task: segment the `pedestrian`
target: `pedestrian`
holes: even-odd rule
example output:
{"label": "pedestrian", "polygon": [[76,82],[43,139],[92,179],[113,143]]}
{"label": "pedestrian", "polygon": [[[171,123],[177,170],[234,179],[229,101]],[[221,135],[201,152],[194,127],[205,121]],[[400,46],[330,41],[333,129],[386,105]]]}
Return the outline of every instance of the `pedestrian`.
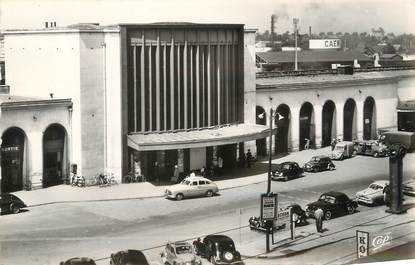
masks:
{"label": "pedestrian", "polygon": [[305,142],[304,149],[307,150],[309,149],[310,145],[310,139],[306,138],[305,137]]}
{"label": "pedestrian", "polygon": [[219,156],[218,159],[218,165],[219,173],[222,173],[223,164],[223,160],[221,156]]}
{"label": "pedestrian", "polygon": [[159,182],[159,168],[158,163],[156,160],[154,164],[154,169],[153,174],[154,172],[154,179],[157,181],[155,182]]}
{"label": "pedestrian", "polygon": [[322,209],[321,208],[317,208],[314,213],[314,215],[316,222],[316,228],[319,233],[323,232],[323,217],[324,213]]}
{"label": "pedestrian", "polygon": [[173,182],[177,183],[179,179],[179,172],[178,165],[175,165],[174,168],[173,176],[171,180]]}
{"label": "pedestrian", "polygon": [[200,170],[201,175],[204,177],[206,176],[206,170],[204,166],[202,166],[202,168]]}
{"label": "pedestrian", "polygon": [[331,151],[334,151],[337,141],[334,137],[331,142]]}
{"label": "pedestrian", "polygon": [[252,154],[249,148],[246,155],[247,167],[250,168],[251,166],[252,158]]}

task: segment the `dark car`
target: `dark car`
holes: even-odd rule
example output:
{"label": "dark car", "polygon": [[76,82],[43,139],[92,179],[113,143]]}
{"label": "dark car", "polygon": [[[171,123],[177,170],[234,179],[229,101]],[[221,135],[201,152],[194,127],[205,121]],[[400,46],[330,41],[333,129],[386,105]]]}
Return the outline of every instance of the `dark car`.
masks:
{"label": "dark car", "polygon": [[[297,204],[293,204],[289,206],[286,208],[291,207],[291,209],[292,213],[297,215],[296,226],[302,226],[308,224],[307,219],[306,213],[305,212],[301,207],[301,206]],[[249,225],[251,230],[256,230],[265,232],[266,230],[265,223],[260,217],[252,216],[249,220]],[[285,224],[283,227],[274,227],[275,230],[277,230],[285,228]]]}
{"label": "dark car", "polygon": [[317,172],[327,170],[334,170],[335,168],[335,166],[331,159],[327,156],[313,156],[306,164],[305,162],[304,168],[303,166],[304,171],[311,172]]}
{"label": "dark car", "polygon": [[286,181],[290,179],[301,177],[303,173],[303,169],[295,162],[283,162],[283,163],[276,165],[276,166],[272,172],[272,174],[271,178],[274,180],[281,180]]}
{"label": "dark car", "polygon": [[149,264],[146,258],[142,252],[138,250],[126,250],[124,251],[120,251],[114,254],[111,254],[110,264],[113,265],[149,265]]}
{"label": "dark car", "polygon": [[4,194],[0,194],[0,196],[1,214],[6,213],[15,213],[13,214],[19,213],[21,208],[23,208],[27,207],[23,201],[16,196],[12,194],[6,194],[8,193]]}
{"label": "dark car", "polygon": [[352,200],[345,194],[341,192],[332,191],[322,194],[316,202],[311,203],[306,206],[306,214],[310,217],[314,217],[314,213],[317,208],[321,208],[324,214],[324,218],[327,220],[331,219],[333,216],[337,216],[347,214],[352,214],[357,210],[358,204],[356,201]]}
{"label": "dark car", "polygon": [[60,265],[96,265],[95,261],[89,258],[85,257],[75,257],[63,262],[60,262]]}
{"label": "dark car", "polygon": [[361,155],[367,155],[377,157],[382,157],[387,155],[388,151],[388,149],[386,145],[376,140],[355,140],[357,141],[353,141],[356,154]]}
{"label": "dark car", "polygon": [[209,260],[213,264],[243,264],[240,253],[236,251],[235,246],[233,241],[230,237],[223,235],[207,235],[203,240],[203,242],[195,243],[195,248],[196,254]]}

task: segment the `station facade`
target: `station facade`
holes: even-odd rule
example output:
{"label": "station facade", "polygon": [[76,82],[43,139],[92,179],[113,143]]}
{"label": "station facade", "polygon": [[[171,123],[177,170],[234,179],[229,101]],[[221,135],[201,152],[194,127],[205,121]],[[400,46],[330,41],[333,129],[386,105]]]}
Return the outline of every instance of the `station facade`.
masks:
{"label": "station facade", "polygon": [[[221,165],[224,169],[234,167],[240,156],[250,150],[253,156],[303,150],[305,137],[310,139],[313,147],[327,146],[333,137],[348,140],[358,138],[375,139],[378,130],[396,127],[396,108],[401,87],[408,93],[414,90],[415,71],[404,71],[364,73],[349,75],[302,77],[255,78],[255,30],[246,30],[239,24],[156,23],[152,24],[123,24],[111,26],[84,24],[35,30],[11,30],[4,32],[7,80],[0,93],[1,179],[1,192],[7,192],[24,189],[43,188],[65,182],[69,179],[71,165],[76,165],[77,174],[89,178],[101,173],[113,174],[120,181],[139,164],[147,180],[155,182],[169,180],[176,164],[183,175],[201,168]],[[273,150],[267,150],[270,107],[278,112]]]}

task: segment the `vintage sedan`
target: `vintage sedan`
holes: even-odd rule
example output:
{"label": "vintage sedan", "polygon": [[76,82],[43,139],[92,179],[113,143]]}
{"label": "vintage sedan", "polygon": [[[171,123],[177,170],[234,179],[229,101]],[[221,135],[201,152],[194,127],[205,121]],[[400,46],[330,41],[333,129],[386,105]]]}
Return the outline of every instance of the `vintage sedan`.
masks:
{"label": "vintage sedan", "polygon": [[180,264],[193,265],[201,265],[202,263],[201,259],[196,256],[194,250],[193,246],[187,242],[182,241],[180,242],[168,242],[165,248],[161,254],[162,264],[169,265],[176,265]]}
{"label": "vintage sedan", "polygon": [[281,180],[286,181],[295,178],[301,177],[304,171],[303,170],[296,162],[283,162],[283,163],[276,165],[272,171],[272,177],[271,175],[272,180]]}
{"label": "vintage sedan", "polygon": [[111,254],[110,259],[110,265],[149,265],[149,264],[144,254],[139,250],[126,250],[124,251],[120,251],[116,253]]}
{"label": "vintage sedan", "polygon": [[316,202],[311,203],[307,205],[305,210],[308,217],[314,217],[314,213],[317,208],[323,209],[324,214],[324,218],[327,220],[331,219],[334,216],[338,216],[344,214],[352,214],[357,210],[358,204],[356,201],[352,200],[345,194],[341,192],[331,191],[322,194]]}
{"label": "vintage sedan", "polygon": [[11,213],[15,214],[19,213],[22,208],[26,208],[27,207],[23,201],[16,196],[12,194],[4,193],[5,194],[0,194],[0,214]]}
{"label": "vintage sedan", "polygon": [[333,170],[335,169],[335,165],[334,164],[328,156],[321,155],[319,156],[315,156],[310,159],[306,164],[305,162],[304,168],[303,166],[304,171],[311,172],[317,172],[325,170]]}
{"label": "vintage sedan", "polygon": [[76,258],[72,258],[65,261],[60,262],[60,265],[96,265],[95,261],[93,259],[86,257],[74,257]]}
{"label": "vintage sedan", "polygon": [[244,263],[242,262],[240,253],[235,249],[235,245],[233,241],[230,237],[223,235],[207,235],[202,242],[194,242],[197,254],[209,260],[214,265],[226,264],[243,265]]}
{"label": "vintage sedan", "polygon": [[369,185],[366,189],[359,191],[356,194],[356,199],[358,203],[368,204],[369,205],[373,205],[377,204],[384,203],[384,191],[385,187],[389,185],[389,181],[385,180],[377,180],[379,181],[375,181]]}
{"label": "vintage sedan", "polygon": [[219,190],[216,184],[210,180],[203,177],[197,176],[191,176],[193,177],[188,177],[184,179],[181,183],[168,187],[165,191],[165,196],[168,198],[172,198],[177,200],[181,200],[186,197],[191,197],[204,196],[211,197],[218,193]]}
{"label": "vintage sedan", "polygon": [[388,149],[386,145],[376,140],[355,140],[357,141],[353,141],[355,147],[354,148],[356,152],[356,154],[361,155],[367,155],[375,157],[382,157],[387,155],[388,151]]}

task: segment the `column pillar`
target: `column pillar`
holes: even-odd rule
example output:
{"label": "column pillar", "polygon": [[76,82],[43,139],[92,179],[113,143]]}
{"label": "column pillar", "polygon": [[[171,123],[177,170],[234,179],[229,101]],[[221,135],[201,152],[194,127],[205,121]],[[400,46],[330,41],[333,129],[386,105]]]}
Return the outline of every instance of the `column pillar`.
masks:
{"label": "column pillar", "polygon": [[344,111],[344,102],[336,102],[336,121],[335,121],[337,125],[336,138],[342,140],[343,140],[343,129]]}
{"label": "column pillar", "polygon": [[322,144],[322,111],[323,107],[320,105],[315,105],[314,108],[315,126],[315,147],[317,148],[321,148]]}
{"label": "column pillar", "polygon": [[[1,190],[2,176],[2,172],[1,163],[2,159],[1,155],[1,151],[2,139],[0,135],[0,193],[1,195]],[[1,117],[1,112],[0,114],[0,119]]]}
{"label": "column pillar", "polygon": [[359,139],[363,139],[363,133],[364,127],[363,129],[364,119],[364,101],[362,100],[358,100],[360,101],[356,101],[357,115],[356,114],[357,122],[357,138]]}
{"label": "column pillar", "polygon": [[32,189],[36,189],[44,187],[43,186],[43,145],[43,132],[27,132],[28,150],[28,161],[29,163],[27,171],[29,175],[29,180],[31,184]]}
{"label": "column pillar", "polygon": [[300,108],[298,107],[293,107],[291,110],[290,131],[291,129],[291,151],[298,151],[299,149],[299,122]]}

